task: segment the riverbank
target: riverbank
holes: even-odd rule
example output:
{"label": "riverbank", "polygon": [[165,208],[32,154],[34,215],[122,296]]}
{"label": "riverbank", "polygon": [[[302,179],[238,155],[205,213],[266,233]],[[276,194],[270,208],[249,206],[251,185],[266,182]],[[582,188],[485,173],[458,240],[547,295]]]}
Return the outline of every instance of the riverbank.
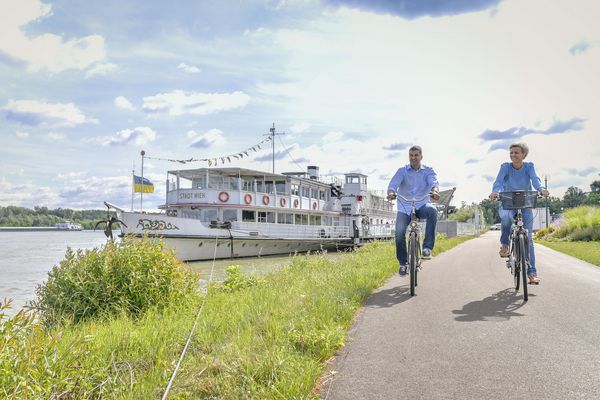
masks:
{"label": "riverbank", "polygon": [[[389,243],[374,243],[331,260],[317,255],[294,257],[290,266],[261,278],[250,278],[233,271],[223,285],[212,285],[206,295],[198,292],[160,312],[150,311],[137,321],[123,316],[100,322],[89,322],[45,332],[36,327],[23,339],[29,342],[23,346],[43,345],[49,354],[55,354],[54,365],[45,369],[63,371],[58,375],[62,385],[56,385],[52,377],[40,378],[49,373],[41,369],[37,380],[50,387],[70,387],[72,393],[85,391],[89,397],[118,398],[158,398],[162,395],[198,312],[200,304],[204,303],[192,343],[170,393],[172,398],[218,398],[227,399],[250,398],[271,399],[316,397],[313,389],[323,370],[324,364],[344,342],[345,335],[354,315],[371,292],[398,271],[393,245]],[[469,238],[438,239],[435,254],[440,253],[463,242]]]}

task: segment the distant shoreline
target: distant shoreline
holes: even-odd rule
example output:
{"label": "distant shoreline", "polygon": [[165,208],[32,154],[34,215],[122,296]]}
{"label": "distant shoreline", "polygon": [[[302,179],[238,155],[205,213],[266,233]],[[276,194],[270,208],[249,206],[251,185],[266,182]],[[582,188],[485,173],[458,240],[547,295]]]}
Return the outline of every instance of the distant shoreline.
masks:
{"label": "distant shoreline", "polygon": [[0,232],[35,232],[42,231],[46,232],[51,231],[63,232],[70,231],[75,232],[79,232],[82,230],[74,230],[64,229],[53,227],[0,227]]}

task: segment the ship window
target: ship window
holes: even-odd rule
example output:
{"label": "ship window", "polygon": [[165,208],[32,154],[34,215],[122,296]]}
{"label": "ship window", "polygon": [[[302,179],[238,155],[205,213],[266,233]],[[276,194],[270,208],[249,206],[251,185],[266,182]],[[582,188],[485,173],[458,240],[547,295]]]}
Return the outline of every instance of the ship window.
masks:
{"label": "ship window", "polygon": [[242,178],[242,189],[243,191],[254,192],[253,181],[249,179],[246,178]]}
{"label": "ship window", "polygon": [[299,195],[299,186],[296,184],[292,184],[291,187],[291,194],[296,196]]}
{"label": "ship window", "polygon": [[320,190],[319,191],[319,198],[318,196],[319,200],[327,201],[326,200],[326,191]]}
{"label": "ship window", "polygon": [[265,191],[264,186],[264,182],[261,180],[257,180],[256,183],[256,191],[262,193],[266,192]]}
{"label": "ship window", "polygon": [[310,217],[310,225],[321,225],[321,216],[319,215],[315,215]]}
{"label": "ship window", "polygon": [[208,187],[212,189],[229,190],[238,190],[238,186],[237,177],[224,176],[218,175],[210,175],[209,178],[209,182]]}
{"label": "ship window", "polygon": [[271,181],[267,182],[265,182],[265,193],[274,193],[274,183]]}
{"label": "ship window", "polygon": [[200,219],[201,219],[201,211],[199,210],[181,210],[181,215],[183,218]]}
{"label": "ship window", "polygon": [[202,211],[202,221],[207,222],[218,219],[218,214],[216,209],[206,209]]}
{"label": "ship window", "polygon": [[297,225],[308,225],[308,215],[306,214],[294,214],[294,223]]}
{"label": "ship window", "polygon": [[266,212],[259,211],[258,214],[258,221],[259,223],[263,223],[266,222]]}
{"label": "ship window", "polygon": [[330,225],[334,226],[338,226],[340,225],[339,221],[339,217],[332,217],[332,224]]}
{"label": "ship window", "polygon": [[206,189],[206,176],[199,176],[201,177],[197,177],[193,178],[192,183],[192,188],[197,189]]}
{"label": "ship window", "polygon": [[227,209],[223,210],[223,221],[237,221],[237,210],[235,209]]}
{"label": "ship window", "polygon": [[267,222],[270,223],[275,223],[275,213],[273,212],[267,212]]}
{"label": "ship window", "polygon": [[252,210],[242,210],[242,221],[245,222],[256,222],[256,212]]}
{"label": "ship window", "polygon": [[311,189],[310,188],[311,198],[316,199],[318,198],[318,190],[316,189]]}
{"label": "ship window", "polygon": [[292,224],[293,222],[293,214],[289,213],[278,213],[277,218],[277,222],[281,224]]}
{"label": "ship window", "polygon": [[305,197],[309,197],[310,195],[310,189],[306,187],[301,187],[302,191],[302,196]]}
{"label": "ship window", "polygon": [[277,181],[275,182],[276,188],[276,190],[278,194],[285,194],[285,181]]}

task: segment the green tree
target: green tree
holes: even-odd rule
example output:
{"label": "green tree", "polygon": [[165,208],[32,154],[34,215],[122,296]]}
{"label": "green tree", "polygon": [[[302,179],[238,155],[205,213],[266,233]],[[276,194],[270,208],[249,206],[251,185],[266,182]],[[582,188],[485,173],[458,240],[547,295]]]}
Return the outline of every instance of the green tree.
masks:
{"label": "green tree", "polygon": [[600,192],[596,193],[592,193],[584,200],[583,204],[588,205],[593,205],[600,206]]}
{"label": "green tree", "polygon": [[600,193],[600,180],[597,180],[593,182],[592,183],[590,186],[591,192],[595,194],[598,193]]}
{"label": "green tree", "polygon": [[567,190],[564,195],[562,203],[564,208],[573,208],[578,206],[582,204],[585,200],[585,196],[582,190],[579,188],[571,186]]}
{"label": "green tree", "polygon": [[487,199],[483,199],[479,204],[479,206],[482,210],[483,214],[486,224],[491,225],[500,222],[499,211],[499,202]]}

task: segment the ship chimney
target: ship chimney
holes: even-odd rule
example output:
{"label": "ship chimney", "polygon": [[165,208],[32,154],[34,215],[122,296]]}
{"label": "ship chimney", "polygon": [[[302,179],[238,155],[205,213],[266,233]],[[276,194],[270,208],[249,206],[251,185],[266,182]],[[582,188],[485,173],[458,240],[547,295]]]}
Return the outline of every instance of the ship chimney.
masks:
{"label": "ship chimney", "polygon": [[312,179],[317,180],[319,177],[319,167],[317,166],[308,166],[307,169],[307,173],[310,179]]}

